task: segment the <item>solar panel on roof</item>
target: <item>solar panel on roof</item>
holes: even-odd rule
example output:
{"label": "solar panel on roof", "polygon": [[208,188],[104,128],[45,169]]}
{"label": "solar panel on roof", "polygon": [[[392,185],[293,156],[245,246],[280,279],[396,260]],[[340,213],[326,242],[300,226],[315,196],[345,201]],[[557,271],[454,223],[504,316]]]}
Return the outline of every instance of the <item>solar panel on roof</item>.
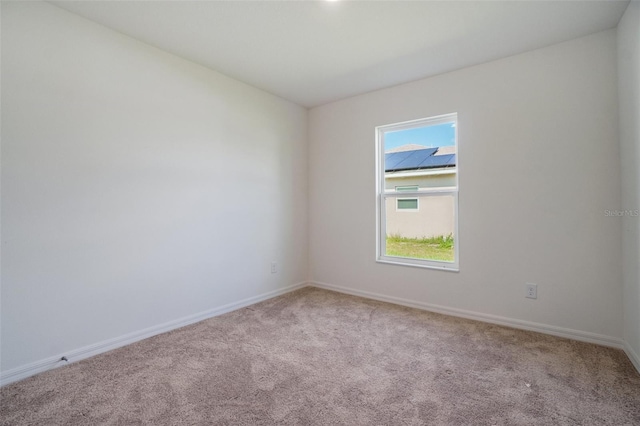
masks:
{"label": "solar panel on roof", "polygon": [[412,151],[404,151],[400,152],[385,154],[385,170],[387,171],[394,170],[397,165],[405,159],[411,155]]}
{"label": "solar panel on roof", "polygon": [[424,160],[417,168],[433,168],[440,167],[455,166],[455,154],[445,154],[447,155],[432,156]]}
{"label": "solar panel on roof", "polygon": [[420,150],[412,151],[412,155],[407,158],[396,166],[396,170],[402,170],[413,169],[418,168],[421,163],[427,159],[437,151],[434,149],[426,149]]}
{"label": "solar panel on roof", "polygon": [[385,156],[385,171],[391,171],[408,170],[417,168],[419,164],[427,158],[433,155],[437,150],[437,148],[429,148],[427,149],[423,149],[387,154]]}

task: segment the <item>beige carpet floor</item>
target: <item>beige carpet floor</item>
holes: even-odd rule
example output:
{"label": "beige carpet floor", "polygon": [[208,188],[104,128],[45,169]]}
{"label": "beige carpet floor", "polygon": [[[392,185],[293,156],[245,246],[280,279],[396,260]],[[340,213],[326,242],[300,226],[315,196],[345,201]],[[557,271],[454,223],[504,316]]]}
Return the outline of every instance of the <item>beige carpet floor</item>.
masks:
{"label": "beige carpet floor", "polygon": [[230,425],[585,425],[640,425],[640,377],[622,351],[615,349],[431,313],[312,288],[307,288],[161,335],[3,387],[0,391],[0,424],[5,425],[197,425],[201,424]]}

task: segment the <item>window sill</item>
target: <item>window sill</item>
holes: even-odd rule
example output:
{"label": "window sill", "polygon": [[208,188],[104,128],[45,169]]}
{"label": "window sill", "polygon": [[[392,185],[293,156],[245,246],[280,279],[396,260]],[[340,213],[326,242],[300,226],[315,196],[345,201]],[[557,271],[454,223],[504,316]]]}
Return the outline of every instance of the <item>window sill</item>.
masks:
{"label": "window sill", "polygon": [[442,264],[415,262],[409,259],[384,257],[381,257],[376,260],[377,263],[389,264],[393,265],[415,267],[427,269],[431,269],[443,271],[454,272],[459,272],[459,265],[455,264]]}

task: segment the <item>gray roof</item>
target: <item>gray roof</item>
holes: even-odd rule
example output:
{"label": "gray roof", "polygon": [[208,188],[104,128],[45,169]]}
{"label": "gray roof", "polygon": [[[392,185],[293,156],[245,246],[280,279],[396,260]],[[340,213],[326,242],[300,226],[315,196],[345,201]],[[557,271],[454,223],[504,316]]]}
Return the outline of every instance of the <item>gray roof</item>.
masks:
{"label": "gray roof", "polygon": [[456,154],[451,154],[437,155],[439,148],[424,148],[404,151],[389,152],[385,154],[385,172],[429,169],[440,168],[446,168],[455,167],[456,163]]}

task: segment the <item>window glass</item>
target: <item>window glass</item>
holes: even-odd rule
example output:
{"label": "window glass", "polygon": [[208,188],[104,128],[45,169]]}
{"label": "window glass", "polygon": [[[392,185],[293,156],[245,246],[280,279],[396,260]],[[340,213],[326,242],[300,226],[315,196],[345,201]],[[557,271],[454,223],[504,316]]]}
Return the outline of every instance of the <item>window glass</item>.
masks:
{"label": "window glass", "polygon": [[377,261],[454,270],[459,270],[458,201],[457,114],[448,114],[441,116],[376,127],[378,168],[378,201],[377,206],[378,228]]}

